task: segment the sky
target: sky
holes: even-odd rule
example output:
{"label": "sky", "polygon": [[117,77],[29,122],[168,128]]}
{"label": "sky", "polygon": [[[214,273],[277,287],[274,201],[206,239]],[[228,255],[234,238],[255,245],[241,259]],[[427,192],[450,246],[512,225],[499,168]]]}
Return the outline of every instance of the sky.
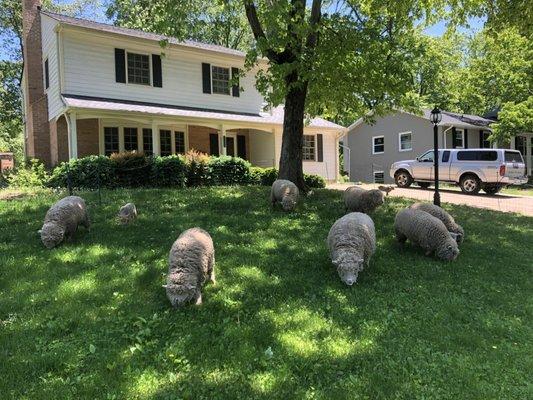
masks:
{"label": "sky", "polygon": [[[459,28],[459,31],[468,34],[472,34],[482,29],[485,19],[483,18],[470,18],[468,21],[468,26]],[[99,3],[94,10],[90,10],[91,18],[101,22],[112,23],[105,15],[105,3],[109,0],[100,0]],[[442,21],[425,29],[424,32],[429,35],[435,37],[442,36],[446,30],[446,23]],[[5,60],[9,57],[3,45],[0,45],[0,61]],[[71,3],[75,0],[61,0],[57,3],[67,4]],[[0,35],[0,43],[5,43],[2,37]]]}

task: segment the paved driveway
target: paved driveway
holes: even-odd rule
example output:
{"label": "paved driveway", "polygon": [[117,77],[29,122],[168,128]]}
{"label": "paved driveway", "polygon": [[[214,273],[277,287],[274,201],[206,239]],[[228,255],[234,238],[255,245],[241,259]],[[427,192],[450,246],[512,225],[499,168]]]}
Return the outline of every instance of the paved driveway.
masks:
{"label": "paved driveway", "polygon": [[[530,216],[533,216],[533,197],[514,195],[506,195],[502,194],[492,195],[481,194],[477,195],[466,195],[461,192],[450,190],[440,190],[441,202],[456,204],[462,204],[474,207],[490,209],[505,212],[514,212]],[[394,186],[394,190],[389,193],[389,196],[393,196],[409,198],[421,201],[433,202],[433,189],[422,189],[417,187],[413,187],[406,189],[401,189]],[[336,183],[328,185],[328,189],[345,190],[351,184],[340,184]],[[365,184],[357,185],[366,189],[377,188],[378,184]]]}

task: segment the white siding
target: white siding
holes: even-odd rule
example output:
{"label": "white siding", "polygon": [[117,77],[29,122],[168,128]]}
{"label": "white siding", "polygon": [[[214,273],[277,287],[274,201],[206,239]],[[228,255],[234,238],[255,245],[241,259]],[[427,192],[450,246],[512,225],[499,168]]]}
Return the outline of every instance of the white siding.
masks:
{"label": "white siding", "polygon": [[57,24],[57,21],[45,15],[41,15],[41,33],[42,45],[43,79],[45,75],[44,66],[45,60],[48,59],[49,71],[49,88],[44,90],[46,91],[48,98],[48,119],[50,120],[54,118],[60,113],[63,106],[60,96],[59,82],[57,46],[57,37],[54,29]]}
{"label": "white siding", "polygon": [[182,49],[171,46],[163,50],[165,55],[162,59],[162,70],[163,88],[139,85],[119,83],[115,82],[115,72],[114,49],[119,48],[129,51],[150,54],[159,54],[163,51],[158,44],[140,39],[123,38],[99,33],[81,33],[66,29],[63,34],[65,86],[64,93],[70,94],[148,102],[180,106],[186,106],[240,112],[258,113],[264,100],[255,88],[255,71],[240,79],[240,84],[244,89],[239,98],[230,95],[204,94],[202,90],[202,61],[221,66],[243,68],[244,60],[235,57],[205,53]]}
{"label": "white siding", "polygon": [[274,134],[270,132],[260,131],[261,130],[249,129],[250,153],[250,161],[254,166],[267,167],[278,167],[275,165],[274,152]]}
{"label": "white siding", "polygon": [[[303,167],[304,173],[320,175],[327,180],[331,181],[335,181],[337,177],[336,167],[337,163],[336,159],[338,154],[337,149],[337,144],[336,133],[327,131],[305,130],[304,135],[315,135],[319,133],[323,135],[323,162],[303,161]],[[281,150],[282,134],[282,129],[276,129],[275,147],[276,155],[276,167],[279,167],[279,162]]]}

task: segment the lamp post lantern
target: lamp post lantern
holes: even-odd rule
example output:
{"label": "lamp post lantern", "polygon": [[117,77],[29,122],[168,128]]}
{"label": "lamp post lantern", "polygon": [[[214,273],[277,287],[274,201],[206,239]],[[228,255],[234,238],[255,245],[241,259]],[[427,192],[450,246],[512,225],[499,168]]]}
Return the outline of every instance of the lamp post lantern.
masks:
{"label": "lamp post lantern", "polygon": [[434,144],[434,184],[435,188],[434,195],[434,205],[440,206],[439,181],[439,171],[438,166],[439,162],[438,141],[438,124],[441,122],[442,118],[441,110],[436,106],[431,112],[430,119],[433,124]]}

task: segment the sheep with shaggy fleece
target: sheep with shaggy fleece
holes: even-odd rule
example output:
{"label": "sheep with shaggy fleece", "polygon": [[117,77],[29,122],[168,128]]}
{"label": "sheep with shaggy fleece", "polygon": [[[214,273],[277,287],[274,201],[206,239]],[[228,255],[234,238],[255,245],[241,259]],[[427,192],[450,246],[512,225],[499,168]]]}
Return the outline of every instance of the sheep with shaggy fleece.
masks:
{"label": "sheep with shaggy fleece", "polygon": [[198,305],[202,303],[202,294],[201,290],[204,283],[207,279],[215,283],[215,253],[212,239],[208,232],[200,228],[192,228],[183,232],[172,245],[169,256],[169,267],[167,277],[167,284],[162,286],[166,289],[167,296],[173,307],[177,307],[193,301]]}
{"label": "sheep with shaggy fleece", "polygon": [[426,251],[426,255],[430,255],[434,252],[437,257],[444,260],[451,261],[455,260],[459,253],[458,247],[454,233],[449,232],[443,222],[424,211],[410,208],[406,208],[397,213],[394,224],[394,228],[397,240],[402,243],[408,240],[421,247]]}
{"label": "sheep with shaggy fleece", "polygon": [[359,272],[363,270],[365,263],[368,267],[371,256],[375,253],[376,245],[375,228],[372,219],[366,214],[357,212],[353,212],[345,215],[336,221],[331,228],[328,235],[327,241],[332,261],[336,268],[339,276],[344,283],[351,286],[357,281]]}
{"label": "sheep with shaggy fleece", "polygon": [[278,202],[280,202],[284,211],[292,211],[295,207],[298,201],[299,195],[299,191],[297,187],[293,182],[286,180],[278,179],[273,182],[271,190],[271,201],[273,206]]}
{"label": "sheep with shaggy fleece", "polygon": [[454,219],[450,214],[440,207],[436,205],[429,203],[415,203],[410,206],[411,209],[416,209],[424,211],[437,218],[443,222],[449,232],[456,234],[457,243],[461,243],[464,239],[464,231],[462,227],[456,223]]}
{"label": "sheep with shaggy fleece", "polygon": [[136,207],[133,203],[128,203],[123,206],[120,209],[117,217],[120,223],[125,224],[127,224],[134,220],[137,216],[137,212]]}
{"label": "sheep with shaggy fleece", "polygon": [[46,248],[50,249],[60,244],[65,239],[71,238],[76,232],[79,225],[81,225],[88,229],[90,226],[90,222],[85,202],[81,197],[75,196],[69,196],[60,200],[50,207],[45,216],[44,223],[40,232],[42,242]]}
{"label": "sheep with shaggy fleece", "polygon": [[355,186],[351,186],[346,189],[344,193],[344,202],[346,211],[356,212],[360,212],[368,214],[384,203],[384,195],[382,191],[376,189],[366,190]]}

